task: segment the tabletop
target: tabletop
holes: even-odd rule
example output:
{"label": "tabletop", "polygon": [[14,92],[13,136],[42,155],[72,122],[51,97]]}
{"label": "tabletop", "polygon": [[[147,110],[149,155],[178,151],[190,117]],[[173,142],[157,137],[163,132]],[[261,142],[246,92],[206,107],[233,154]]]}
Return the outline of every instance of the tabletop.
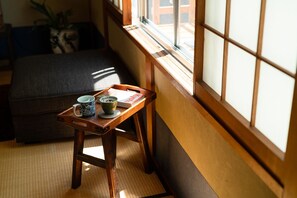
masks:
{"label": "tabletop", "polygon": [[156,93],[152,91],[142,88],[136,86],[119,84],[120,85],[114,85],[95,94],[96,101],[98,97],[103,95],[107,93],[108,89],[112,88],[116,89],[125,90],[132,90],[141,93],[145,96],[135,103],[132,107],[128,108],[124,108],[118,107],[117,108],[121,113],[116,118],[106,119],[98,117],[99,112],[102,112],[102,108],[100,104],[96,102],[96,112],[94,116],[88,117],[76,117],[73,113],[73,106],[58,115],[58,120],[63,122],[77,129],[90,132],[98,135],[102,135],[110,130],[115,128],[121,123],[133,115],[137,112],[142,109],[156,98]]}

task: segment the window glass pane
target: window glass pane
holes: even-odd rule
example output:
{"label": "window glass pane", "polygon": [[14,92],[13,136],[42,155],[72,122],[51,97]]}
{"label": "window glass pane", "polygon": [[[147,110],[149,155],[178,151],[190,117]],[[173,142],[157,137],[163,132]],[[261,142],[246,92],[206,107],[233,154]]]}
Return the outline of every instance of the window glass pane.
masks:
{"label": "window glass pane", "polygon": [[119,10],[122,10],[122,0],[119,0],[119,6],[117,6],[121,9]]}
{"label": "window glass pane", "polygon": [[183,5],[189,5],[191,1],[194,1],[192,0],[180,0],[182,6]]}
{"label": "window glass pane", "polygon": [[140,15],[139,12],[140,14],[140,9],[139,11],[140,7],[140,1],[136,0],[132,0],[132,20],[136,20]]}
{"label": "window glass pane", "polygon": [[243,116],[250,122],[251,112],[252,100],[254,80],[255,62],[255,57],[254,57],[235,46],[231,44],[229,44],[227,71],[226,97],[226,101],[231,105]]}
{"label": "window glass pane", "polygon": [[230,27],[230,37],[238,42],[254,51],[256,51],[257,47],[258,31],[259,25],[260,11],[260,7],[261,1],[259,0],[248,0],[250,1],[242,0],[232,0],[231,3]]}
{"label": "window glass pane", "polygon": [[207,30],[205,30],[204,52],[203,75],[203,81],[211,87],[217,94],[221,95],[222,77],[223,55],[223,49],[224,43],[223,39],[219,37]]}
{"label": "window glass pane", "polygon": [[267,0],[265,23],[264,31],[263,50],[263,56],[270,59],[274,62],[282,66],[295,74],[296,73],[297,51],[297,1],[295,0]]}
{"label": "window glass pane", "polygon": [[185,1],[181,1],[182,7],[181,5],[180,12],[180,18],[179,39],[179,43],[178,45],[182,48],[180,49],[185,50],[185,51],[192,60],[193,62],[194,52],[194,42],[195,22],[195,0],[189,0]]}
{"label": "window glass pane", "polygon": [[174,25],[173,4],[172,0],[148,0],[147,4],[148,14],[148,18],[156,27],[158,31],[172,42],[174,41]]}
{"label": "window glass pane", "polygon": [[114,0],[113,2],[115,6],[119,8],[118,0]]}
{"label": "window glass pane", "polygon": [[284,152],[286,151],[286,147],[288,134],[289,125],[291,110],[293,94],[294,84],[294,79],[284,74],[278,70],[263,62],[262,61],[261,65],[259,86],[258,101],[257,106],[256,121],[255,126],[278,147]]}
{"label": "window glass pane", "polygon": [[224,33],[225,29],[225,16],[226,0],[206,0],[205,17],[205,22],[208,26],[209,25],[222,33]]}

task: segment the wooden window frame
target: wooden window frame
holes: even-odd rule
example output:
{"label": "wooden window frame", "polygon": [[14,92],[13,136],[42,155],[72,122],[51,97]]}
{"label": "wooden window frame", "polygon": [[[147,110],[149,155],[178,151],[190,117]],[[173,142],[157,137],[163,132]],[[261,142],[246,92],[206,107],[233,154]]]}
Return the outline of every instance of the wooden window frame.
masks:
{"label": "wooden window frame", "polygon": [[[195,56],[194,79],[194,90],[195,96],[202,104],[231,134],[239,142],[257,159],[282,187],[285,179],[285,161],[286,153],[284,153],[277,147],[255,127],[255,122],[260,72],[260,67],[261,61],[268,63],[269,65],[283,73],[295,79],[295,85],[296,83],[296,75],[268,59],[262,56],[263,34],[264,24],[265,20],[266,0],[261,1],[260,17],[258,35],[258,41],[256,53],[253,51],[237,42],[229,37],[230,21],[230,12],[231,0],[226,0],[225,31],[223,34],[206,24],[205,23],[205,0],[199,0],[197,3],[196,15]],[[230,43],[250,54],[256,58],[254,83],[252,103],[251,122],[248,121],[242,116],[230,105],[225,101],[226,91],[226,78],[228,51],[228,46]],[[207,85],[203,80],[204,37],[204,33],[206,30],[211,32],[224,40],[223,58],[222,91],[220,96]],[[296,86],[294,91],[296,91]]]}

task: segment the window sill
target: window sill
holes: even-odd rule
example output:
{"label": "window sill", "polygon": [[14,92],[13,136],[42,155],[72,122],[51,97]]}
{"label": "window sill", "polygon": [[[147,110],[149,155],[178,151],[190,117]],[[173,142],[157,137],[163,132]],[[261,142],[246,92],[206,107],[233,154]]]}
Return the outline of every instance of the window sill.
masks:
{"label": "window sill", "polygon": [[193,95],[193,74],[189,71],[174,57],[170,54],[160,45],[152,38],[141,28],[132,24],[131,26],[124,26],[123,28],[128,35],[134,42],[142,51],[146,55],[150,57],[152,63],[160,69],[165,71],[167,75],[169,74],[172,80],[176,81],[180,86],[180,88],[184,89],[188,94]]}

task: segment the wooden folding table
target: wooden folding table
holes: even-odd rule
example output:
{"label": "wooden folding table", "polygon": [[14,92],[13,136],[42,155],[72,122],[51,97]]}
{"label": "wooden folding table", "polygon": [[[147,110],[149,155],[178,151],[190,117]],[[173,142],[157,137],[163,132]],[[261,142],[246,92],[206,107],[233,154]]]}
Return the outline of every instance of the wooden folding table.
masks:
{"label": "wooden folding table", "polygon": [[[124,90],[133,90],[141,93],[145,96],[129,108],[124,108],[116,107],[121,112],[117,117],[109,119],[105,119],[98,117],[98,113],[102,111],[101,105],[96,102],[96,113],[94,116],[85,118],[77,117],[73,114],[73,108],[71,107],[58,115],[58,120],[63,122],[68,125],[72,126],[75,129],[73,163],[72,182],[72,188],[77,188],[81,185],[82,163],[83,161],[100,167],[106,168],[108,179],[110,197],[119,197],[115,168],[116,150],[116,136],[121,135],[125,137],[138,142],[140,146],[141,150],[144,167],[146,173],[151,173],[153,169],[152,164],[151,157],[147,141],[145,128],[142,120],[141,119],[141,114],[140,110],[146,108],[148,104],[155,100],[156,96],[155,92],[134,86],[128,85],[113,85],[112,88]],[[89,132],[101,137],[105,156],[105,161],[83,153],[85,132]],[[117,126],[126,120],[131,117],[132,115],[133,117],[135,125],[136,134],[134,135],[116,129]],[[100,95],[106,95],[108,88],[94,95],[96,98]]]}

